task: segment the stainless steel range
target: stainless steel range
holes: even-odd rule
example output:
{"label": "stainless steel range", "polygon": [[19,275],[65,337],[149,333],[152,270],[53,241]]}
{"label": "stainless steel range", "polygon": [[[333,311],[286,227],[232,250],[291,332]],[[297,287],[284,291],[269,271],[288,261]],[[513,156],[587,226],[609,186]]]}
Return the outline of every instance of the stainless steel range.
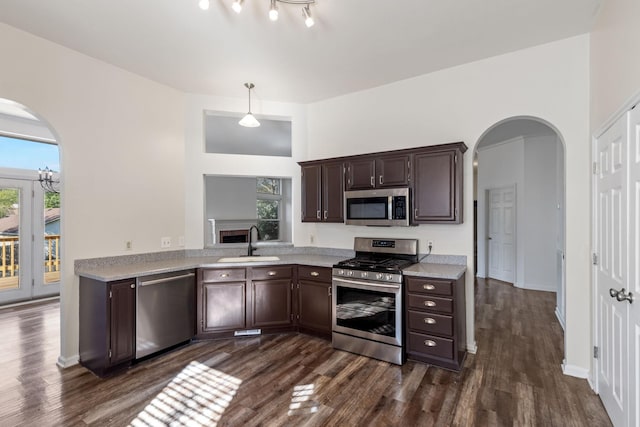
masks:
{"label": "stainless steel range", "polygon": [[363,238],[357,237],[354,242],[355,258],[343,261],[333,266],[332,285],[333,311],[332,330],[333,348],[344,350],[401,365],[404,361],[402,317],[402,269],[418,261],[418,239],[389,239]]}

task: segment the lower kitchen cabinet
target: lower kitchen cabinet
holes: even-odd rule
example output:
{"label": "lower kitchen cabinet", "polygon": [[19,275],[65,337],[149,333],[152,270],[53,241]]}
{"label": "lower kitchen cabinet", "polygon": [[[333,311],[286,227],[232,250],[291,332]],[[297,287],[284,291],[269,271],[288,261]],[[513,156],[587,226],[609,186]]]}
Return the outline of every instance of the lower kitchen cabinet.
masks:
{"label": "lower kitchen cabinet", "polygon": [[465,274],[456,281],[412,276],[405,276],[405,295],[406,307],[405,312],[406,332],[405,337],[407,358],[428,363],[437,366],[457,371],[461,369],[466,353],[466,322],[465,299]]}
{"label": "lower kitchen cabinet", "polygon": [[80,276],[79,351],[79,363],[101,377],[121,368],[128,366],[135,356],[135,305],[136,298],[135,279],[130,279],[111,282],[104,282]]}
{"label": "lower kitchen cabinet", "polygon": [[325,338],[330,338],[332,329],[331,268],[321,267],[299,266],[298,271],[297,296],[297,319],[299,330],[303,332],[321,336]]}
{"label": "lower kitchen cabinet", "polygon": [[196,338],[203,338],[219,336],[229,336],[232,331],[246,329],[246,318],[245,314],[246,302],[246,275],[245,268],[235,268],[233,269],[199,269],[197,284],[197,331]]}
{"label": "lower kitchen cabinet", "polygon": [[279,327],[293,326],[292,301],[292,287],[293,269],[289,266],[275,266],[271,267],[256,267],[251,269],[251,275],[252,279],[250,284],[251,292],[251,305],[250,328],[256,328]]}

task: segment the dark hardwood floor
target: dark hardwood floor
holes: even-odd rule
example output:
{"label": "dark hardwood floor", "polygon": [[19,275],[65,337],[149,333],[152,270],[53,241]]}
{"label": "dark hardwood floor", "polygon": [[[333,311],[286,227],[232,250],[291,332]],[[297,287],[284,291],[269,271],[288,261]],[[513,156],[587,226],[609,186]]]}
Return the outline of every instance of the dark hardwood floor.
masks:
{"label": "dark hardwood floor", "polygon": [[599,399],[585,381],[562,375],[562,331],[554,315],[555,294],[521,290],[503,282],[479,280],[476,287],[476,323],[477,355],[468,355],[462,372],[455,373],[411,361],[401,367],[332,349],[329,342],[308,336],[291,334],[195,343],[142,363],[117,376],[101,380],[80,366],[60,370],[55,364],[59,349],[59,306],[57,302],[0,310],[0,426],[171,425],[209,426],[213,425],[366,426],[491,426],[495,425],[542,426],[609,426],[610,422]]}

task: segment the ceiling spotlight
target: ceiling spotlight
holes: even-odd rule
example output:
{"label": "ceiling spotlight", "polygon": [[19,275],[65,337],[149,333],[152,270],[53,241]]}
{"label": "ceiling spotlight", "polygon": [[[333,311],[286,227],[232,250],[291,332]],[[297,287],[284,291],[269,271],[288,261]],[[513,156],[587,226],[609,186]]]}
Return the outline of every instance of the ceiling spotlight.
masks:
{"label": "ceiling spotlight", "polygon": [[248,89],[249,93],[249,110],[247,114],[239,121],[239,124],[244,127],[259,127],[260,125],[259,121],[252,115],[251,110],[251,99],[250,95],[251,93],[251,89],[255,87],[253,83],[245,83],[244,86]]}
{"label": "ceiling spotlight", "polygon": [[208,10],[210,6],[210,4],[209,0],[199,0],[199,7],[203,10]]}
{"label": "ceiling spotlight", "polygon": [[276,2],[276,0],[271,0],[271,4],[270,8],[269,15],[270,20],[274,21],[278,20],[278,12]]}
{"label": "ceiling spotlight", "polygon": [[234,0],[233,5],[232,3],[232,8],[235,12],[239,14],[242,10],[242,6],[243,0]]}
{"label": "ceiling spotlight", "polygon": [[314,20],[311,14],[309,7],[309,5],[307,5],[302,8],[304,19],[305,17],[305,25],[309,28],[313,26],[314,24]]}

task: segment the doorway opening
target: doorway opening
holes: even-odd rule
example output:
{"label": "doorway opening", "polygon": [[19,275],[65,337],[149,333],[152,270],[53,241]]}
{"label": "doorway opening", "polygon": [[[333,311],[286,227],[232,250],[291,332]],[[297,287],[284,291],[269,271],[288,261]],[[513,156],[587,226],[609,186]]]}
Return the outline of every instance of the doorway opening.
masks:
{"label": "doorway opening", "polygon": [[565,305],[564,255],[565,251],[565,220],[564,143],[560,134],[553,125],[539,118],[526,116],[518,116],[505,119],[489,127],[479,140],[474,151],[474,202],[478,205],[474,216],[476,257],[476,275],[480,278],[489,278],[512,283],[515,287],[556,293],[556,317],[564,329]]}
{"label": "doorway opening", "polygon": [[[0,306],[15,303],[59,295],[61,267],[60,198],[58,183],[59,169],[59,152],[55,137],[46,124],[20,104],[0,98]],[[48,186],[41,179],[45,177],[41,170],[46,168],[51,171],[46,177],[51,179]]]}

